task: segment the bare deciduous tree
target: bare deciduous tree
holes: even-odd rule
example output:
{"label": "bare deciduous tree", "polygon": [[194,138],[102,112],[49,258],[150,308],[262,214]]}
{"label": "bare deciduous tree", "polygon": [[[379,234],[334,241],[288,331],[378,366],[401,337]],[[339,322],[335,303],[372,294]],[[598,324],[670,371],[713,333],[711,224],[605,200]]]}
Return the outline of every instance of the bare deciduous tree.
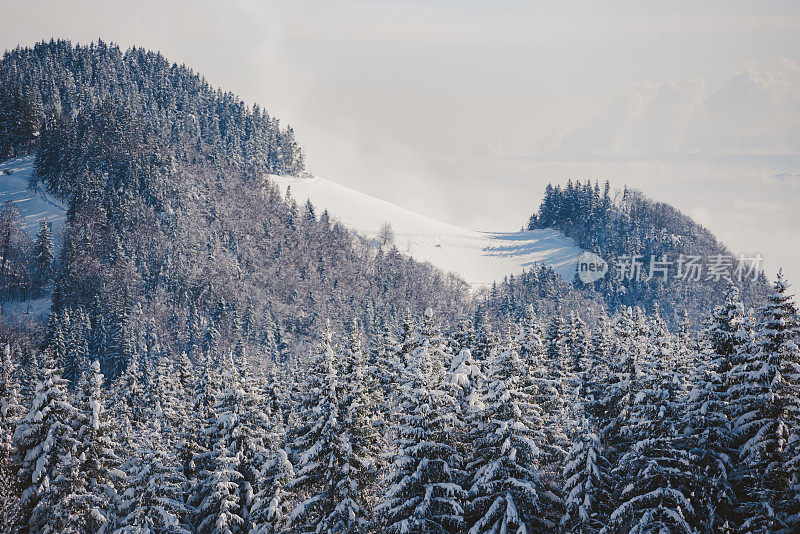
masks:
{"label": "bare deciduous tree", "polygon": [[381,227],[378,234],[378,239],[382,245],[389,245],[393,244],[395,237],[394,230],[389,222],[384,222]]}

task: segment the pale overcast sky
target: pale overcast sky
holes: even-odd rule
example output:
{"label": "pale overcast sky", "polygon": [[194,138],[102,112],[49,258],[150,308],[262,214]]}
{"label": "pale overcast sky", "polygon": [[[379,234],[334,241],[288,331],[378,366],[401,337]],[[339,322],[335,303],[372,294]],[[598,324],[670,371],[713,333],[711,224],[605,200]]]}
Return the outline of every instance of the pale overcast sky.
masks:
{"label": "pale overcast sky", "polygon": [[551,2],[210,2],[200,1],[84,2],[42,1],[35,4],[0,0],[0,50],[59,36],[83,43],[96,39],[160,50],[171,60],[189,65],[212,83],[259,104],[294,126],[312,172],[446,221],[485,230],[517,230],[537,206],[547,181],[564,182],[569,178],[611,180],[613,186],[633,185],[656,199],[669,202],[700,221],[737,252],[763,254],[772,272],[781,263],[800,285],[800,21],[800,2],[642,2]]}

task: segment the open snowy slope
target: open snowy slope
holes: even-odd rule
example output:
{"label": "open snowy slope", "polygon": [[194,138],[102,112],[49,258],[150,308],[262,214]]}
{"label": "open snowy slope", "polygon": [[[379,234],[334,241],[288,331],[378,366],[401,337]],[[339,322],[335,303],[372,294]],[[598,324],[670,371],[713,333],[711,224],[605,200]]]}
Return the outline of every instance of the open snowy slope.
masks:
{"label": "open snowy slope", "polygon": [[428,262],[444,270],[457,274],[476,288],[502,280],[506,275],[519,273],[537,263],[549,265],[566,280],[572,280],[575,272],[577,260],[582,251],[572,240],[555,230],[542,230],[515,232],[486,232],[467,229],[441,222],[317,176],[300,178],[280,176],[271,176],[285,194],[287,187],[298,204],[310,199],[319,213],[324,210],[364,237],[375,238],[384,222],[390,223],[395,235],[395,244],[399,250],[418,260]]}
{"label": "open snowy slope", "polygon": [[[46,218],[52,225],[55,233],[59,230],[65,220],[66,211],[65,206],[45,193],[41,188],[34,190],[28,188],[29,179],[33,171],[34,161],[32,155],[0,162],[0,204],[10,201],[17,205],[21,211],[29,232],[34,233],[38,230],[40,221]],[[6,171],[12,171],[10,175],[5,174]]]}

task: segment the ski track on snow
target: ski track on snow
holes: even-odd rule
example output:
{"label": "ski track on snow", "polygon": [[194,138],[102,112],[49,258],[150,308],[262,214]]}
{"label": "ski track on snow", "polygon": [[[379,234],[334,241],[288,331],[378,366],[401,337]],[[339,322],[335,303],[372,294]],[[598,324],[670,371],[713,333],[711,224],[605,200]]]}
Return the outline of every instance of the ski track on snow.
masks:
{"label": "ski track on snow", "polygon": [[[31,234],[35,234],[39,228],[40,221],[45,218],[52,224],[54,236],[61,228],[66,218],[66,207],[60,202],[52,198],[39,187],[34,190],[28,188],[29,180],[33,171],[34,159],[31,155],[0,162],[0,205],[8,201],[14,203],[20,210],[25,221],[26,228]],[[13,173],[9,176],[3,172],[10,169]]]}

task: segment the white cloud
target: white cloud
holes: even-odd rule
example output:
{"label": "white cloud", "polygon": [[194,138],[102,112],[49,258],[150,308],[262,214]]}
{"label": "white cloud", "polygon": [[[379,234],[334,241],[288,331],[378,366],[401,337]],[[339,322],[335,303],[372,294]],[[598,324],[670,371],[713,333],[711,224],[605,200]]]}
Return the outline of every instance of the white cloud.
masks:
{"label": "white cloud", "polygon": [[610,102],[603,113],[583,124],[567,135],[555,134],[542,140],[539,145],[544,153],[561,157],[593,155],[623,157],[637,157],[667,153],[694,153],[710,155],[800,153],[800,68],[790,60],[782,57],[776,68],[770,71],[746,70],[733,75],[719,88],[711,90],[703,78],[685,78],[656,85],[644,86]]}

